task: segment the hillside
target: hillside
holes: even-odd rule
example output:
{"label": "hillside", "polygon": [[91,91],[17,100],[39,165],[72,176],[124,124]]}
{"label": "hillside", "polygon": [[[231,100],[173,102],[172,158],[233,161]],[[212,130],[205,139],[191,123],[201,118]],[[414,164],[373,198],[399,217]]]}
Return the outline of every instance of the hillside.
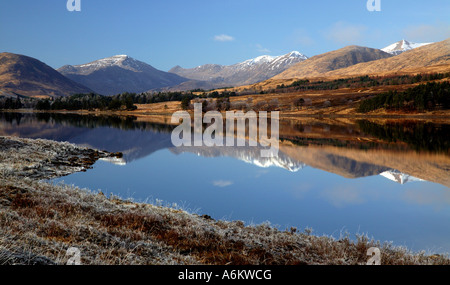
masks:
{"label": "hillside", "polygon": [[282,79],[299,78],[319,76],[324,73],[331,71],[348,67],[359,63],[372,61],[392,57],[392,55],[377,49],[357,46],[353,45],[354,46],[348,46],[341,49],[329,52],[312,57],[302,62],[298,63],[285,71],[276,76],[272,79]]}
{"label": "hillside", "polygon": [[53,97],[66,96],[76,93],[88,93],[93,91],[88,88],[67,78],[46,64],[34,58],[22,55],[4,52],[0,54],[0,89],[5,92],[21,94],[27,96],[49,96]]}
{"label": "hillside", "polygon": [[450,71],[450,39],[445,40],[437,43],[427,45],[404,52],[396,56],[371,62],[361,63],[356,65],[322,74],[322,76],[328,77],[360,75],[372,75],[384,73],[390,73],[399,72],[406,73],[429,69],[435,72],[441,72]]}

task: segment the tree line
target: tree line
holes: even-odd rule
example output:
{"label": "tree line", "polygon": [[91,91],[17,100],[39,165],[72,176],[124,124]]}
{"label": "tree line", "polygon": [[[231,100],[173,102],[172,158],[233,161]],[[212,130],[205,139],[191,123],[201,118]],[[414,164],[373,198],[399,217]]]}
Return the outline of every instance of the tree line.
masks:
{"label": "tree line", "polygon": [[450,108],[450,82],[432,82],[430,83],[420,85],[402,92],[395,91],[391,91],[374,96],[361,102],[358,108],[358,112],[365,113],[379,109],[384,107],[386,110],[419,111],[446,110]]}
{"label": "tree line", "polygon": [[404,75],[376,76],[371,77],[367,75],[358,77],[338,79],[330,81],[312,81],[305,79],[299,80],[287,85],[282,84],[277,86],[275,90],[271,90],[275,93],[299,91],[316,90],[331,90],[343,88],[359,88],[381,86],[412,84],[437,80],[439,80],[450,77],[450,73],[434,73],[430,74]]}
{"label": "tree line", "polygon": [[19,109],[23,107],[23,104],[19,96],[18,96],[14,99],[11,97],[4,98],[0,99],[0,110],[3,109]]}

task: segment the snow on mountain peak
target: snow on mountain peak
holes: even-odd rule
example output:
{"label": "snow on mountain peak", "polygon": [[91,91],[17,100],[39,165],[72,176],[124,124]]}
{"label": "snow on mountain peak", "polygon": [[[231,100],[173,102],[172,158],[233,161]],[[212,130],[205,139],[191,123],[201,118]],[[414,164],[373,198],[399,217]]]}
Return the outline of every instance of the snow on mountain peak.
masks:
{"label": "snow on mountain peak", "polygon": [[301,53],[297,51],[292,51],[290,53],[278,56],[263,55],[252,59],[247,60],[237,65],[245,65],[249,66],[253,65],[268,64],[272,65],[276,63],[281,64],[282,64],[281,61],[285,62],[289,64],[294,60],[302,59],[303,60],[307,59],[307,57]]}
{"label": "snow on mountain peak", "polygon": [[297,51],[293,51],[288,54],[291,57],[299,58],[304,59],[306,60],[307,58],[305,55]]}
{"label": "snow on mountain peak", "polygon": [[418,43],[410,42],[406,40],[402,40],[398,42],[397,42],[386,47],[381,49],[382,51],[395,55],[397,55],[406,51],[421,47],[432,43]]}
{"label": "snow on mountain peak", "polygon": [[110,67],[115,66],[134,71],[139,71],[149,65],[132,58],[127,55],[121,54],[123,55],[116,55],[109,57],[97,60],[89,63],[78,65],[72,66],[72,68],[84,74],[89,74],[97,70]]}
{"label": "snow on mountain peak", "polygon": [[88,67],[102,67],[106,66],[119,65],[125,60],[129,58],[127,55],[117,55],[110,57],[101,59],[88,63],[76,66],[77,67],[85,68]]}
{"label": "snow on mountain peak", "polygon": [[258,64],[266,63],[274,60],[277,57],[267,55],[263,55],[255,58],[244,61],[243,64],[251,65]]}

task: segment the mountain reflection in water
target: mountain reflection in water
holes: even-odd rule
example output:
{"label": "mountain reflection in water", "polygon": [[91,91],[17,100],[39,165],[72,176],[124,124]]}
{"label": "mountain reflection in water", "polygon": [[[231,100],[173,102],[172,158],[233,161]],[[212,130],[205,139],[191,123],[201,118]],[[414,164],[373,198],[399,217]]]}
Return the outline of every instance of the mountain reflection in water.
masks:
{"label": "mountain reflection in water", "polygon": [[280,167],[292,172],[296,172],[308,166],[336,174],[348,178],[355,178],[379,175],[402,184],[411,181],[430,181],[450,187],[450,124],[407,121],[395,121],[379,124],[365,120],[354,121],[346,120],[307,119],[294,121],[282,120],[280,124],[280,150],[278,156],[269,158],[261,157],[260,148],[247,146],[243,147],[173,147],[170,136],[175,126],[166,124],[171,118],[161,119],[157,122],[141,121],[133,117],[100,116],[68,114],[42,114],[0,113],[0,135],[15,135],[21,137],[49,139],[59,141],[68,141],[76,144],[113,152],[122,152],[125,156],[108,161],[117,165],[125,165],[162,149],[168,149],[175,154],[189,152],[206,157],[231,157],[261,167]]}
{"label": "mountain reflection in water", "polygon": [[450,183],[449,122],[387,121],[364,120],[302,118],[295,120],[280,120],[279,154],[275,157],[262,157],[259,147],[174,147],[171,142],[171,132],[175,126],[168,125],[171,117],[133,118],[52,114],[0,113],[0,135],[65,141],[97,149],[123,153],[123,157],[99,161],[87,172],[77,173],[54,180],[119,196],[143,201],[177,203],[217,219],[236,219],[249,223],[269,221],[283,229],[293,226],[299,228],[312,227],[316,233],[338,237],[342,234],[366,233],[381,241],[393,241],[394,245],[404,245],[413,250],[427,250],[433,253],[450,253]]}

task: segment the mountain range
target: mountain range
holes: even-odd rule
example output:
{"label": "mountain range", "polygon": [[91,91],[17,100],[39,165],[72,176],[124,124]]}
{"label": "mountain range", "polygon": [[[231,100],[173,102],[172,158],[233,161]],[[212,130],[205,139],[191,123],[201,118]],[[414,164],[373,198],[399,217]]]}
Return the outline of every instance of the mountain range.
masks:
{"label": "mountain range", "polygon": [[352,45],[309,58],[296,50],[280,56],[264,55],[231,65],[208,64],[186,69],[177,65],[167,72],[159,70],[148,64],[125,55],[118,55],[79,65],[66,65],[56,70],[36,59],[22,55],[7,53],[0,53],[0,94],[18,94],[26,96],[66,96],[76,93],[87,93],[94,92],[105,95],[111,95],[127,92],[142,92],[167,90],[176,91],[191,90],[200,88],[206,90],[223,87],[242,86],[253,84],[263,84],[272,80],[281,80],[299,78],[327,78],[403,72],[440,72],[449,70],[450,56],[450,39],[435,43],[414,43],[403,40],[381,49],[377,49]]}
{"label": "mountain range", "polygon": [[[274,56],[264,55],[238,63],[231,65],[206,64],[194,68],[186,69],[179,66],[172,68],[169,72],[174,73],[178,75],[195,81],[196,83],[190,82],[192,86],[196,85],[201,88],[208,86],[212,88],[231,86],[237,86],[256,83],[270,78],[282,72],[297,63],[305,60],[308,58],[297,50],[280,56]],[[180,86],[176,86],[172,89],[182,89],[187,84],[185,83]]]}

